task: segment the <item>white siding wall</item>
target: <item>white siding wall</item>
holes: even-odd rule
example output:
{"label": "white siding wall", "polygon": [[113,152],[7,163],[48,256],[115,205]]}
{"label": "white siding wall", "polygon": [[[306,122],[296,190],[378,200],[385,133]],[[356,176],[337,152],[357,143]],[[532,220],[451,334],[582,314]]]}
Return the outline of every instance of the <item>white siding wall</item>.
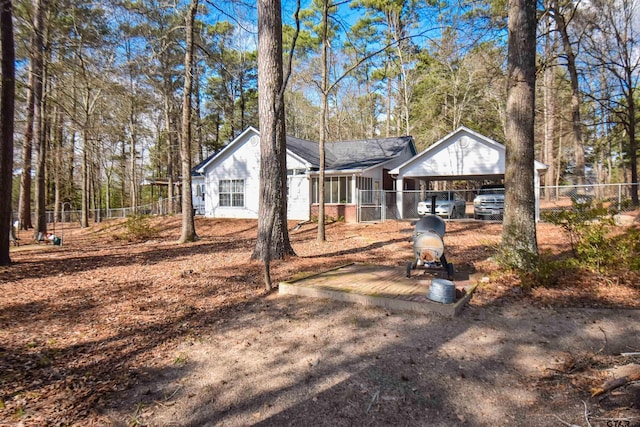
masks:
{"label": "white siding wall", "polygon": [[[205,215],[209,217],[228,218],[258,218],[260,153],[259,136],[250,132],[243,140],[235,141],[232,146],[211,164],[206,168],[204,181],[206,190],[205,202]],[[295,169],[304,175],[299,175],[288,177],[289,194],[288,205],[288,213],[289,219],[298,220],[308,220],[310,216],[310,181],[304,174],[307,166],[297,158],[287,154],[287,169]],[[244,179],[244,207],[232,207],[220,206],[219,188],[220,180],[235,180]]]}
{"label": "white siding wall", "polygon": [[[206,169],[205,181],[207,192],[205,200],[207,216],[225,218],[258,218],[259,173],[260,157],[259,136],[250,134],[245,141],[237,141],[231,149],[226,152]],[[244,207],[220,207],[219,202],[219,186],[220,180],[228,180],[231,179],[244,179]]]}
{"label": "white siding wall", "polygon": [[462,135],[458,138],[452,138],[439,146],[427,156],[421,156],[409,166],[402,171],[404,177],[437,176],[441,177],[454,176],[493,175],[504,173],[505,163],[505,155],[504,150],[495,147],[485,142],[467,135]]}
{"label": "white siding wall", "polygon": [[371,178],[375,180],[382,181],[382,175],[383,171],[382,167],[376,167],[363,172],[361,176],[364,177]]}
{"label": "white siding wall", "polygon": [[287,175],[288,197],[287,214],[289,220],[303,220],[305,221],[310,219],[310,179],[305,175],[306,168],[306,164],[299,160],[298,158],[288,154],[286,162],[288,170],[296,170],[297,175]]}
{"label": "white siding wall", "polygon": [[192,204],[194,209],[199,213],[204,212],[206,208],[205,209],[205,204],[206,194],[203,200],[203,196],[198,194],[198,186],[203,186],[205,182],[204,176],[192,176]]}
{"label": "white siding wall", "polygon": [[288,176],[287,183],[289,191],[287,211],[289,220],[303,220],[305,221],[310,219],[310,201],[309,197],[310,193],[310,181],[306,175],[298,175],[296,176]]}

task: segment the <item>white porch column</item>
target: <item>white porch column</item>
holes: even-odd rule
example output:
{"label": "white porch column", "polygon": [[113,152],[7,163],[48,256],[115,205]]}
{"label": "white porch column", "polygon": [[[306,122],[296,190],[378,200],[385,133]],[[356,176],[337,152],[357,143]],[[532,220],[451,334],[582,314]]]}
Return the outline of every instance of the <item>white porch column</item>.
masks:
{"label": "white porch column", "polygon": [[403,178],[397,176],[396,181],[396,204],[397,210],[401,219],[404,218],[403,207]]}
{"label": "white porch column", "polygon": [[356,182],[357,178],[356,174],[352,174],[351,187],[351,199],[350,203],[358,205],[359,203],[359,197],[357,193],[357,186]]}
{"label": "white porch column", "polygon": [[538,171],[534,169],[534,183],[535,205],[535,220],[537,223],[540,219],[540,175]]}

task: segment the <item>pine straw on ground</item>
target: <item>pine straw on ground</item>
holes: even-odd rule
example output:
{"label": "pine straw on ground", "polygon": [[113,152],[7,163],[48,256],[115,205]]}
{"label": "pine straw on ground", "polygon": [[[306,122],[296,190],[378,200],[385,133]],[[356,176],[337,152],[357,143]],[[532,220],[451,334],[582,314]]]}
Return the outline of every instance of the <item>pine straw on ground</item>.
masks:
{"label": "pine straw on ground", "polygon": [[[188,362],[184,343],[200,343],[217,327],[254,313],[247,329],[261,332],[265,322],[259,315],[291,315],[293,328],[307,328],[300,310],[307,310],[314,302],[283,303],[263,290],[261,263],[250,260],[256,237],[256,221],[248,220],[197,219],[198,242],[178,246],[180,218],[176,217],[153,218],[153,224],[161,231],[152,241],[128,242],[122,221],[108,221],[86,229],[59,225],[56,234],[63,236],[63,247],[31,243],[12,248],[13,266],[0,269],[0,425],[58,425],[121,424],[142,425],[162,411],[141,410],[130,398],[139,385],[170,380],[154,378],[154,373],[169,371]],[[521,305],[560,313],[565,309],[628,308],[635,318],[640,307],[640,285],[637,275],[627,272],[607,277],[592,273],[562,276],[552,287],[539,286],[530,291],[520,285],[517,278],[499,271],[490,258],[500,240],[501,223],[449,222],[445,243],[448,257],[459,270],[488,273],[473,299],[469,316],[482,317],[483,310],[505,310]],[[411,259],[411,222],[389,222],[381,224],[328,224],[326,243],[316,242],[317,227],[311,222],[290,233],[297,256],[272,264],[274,282],[356,261],[401,266]],[[574,390],[585,391],[603,378],[602,369],[622,361],[616,353],[567,352],[573,366],[546,369],[532,380],[531,387],[546,390],[540,396],[552,396]],[[540,223],[538,233],[540,248],[562,257],[568,252],[568,241],[557,227]],[[157,409],[168,405],[179,389],[172,394],[150,395]],[[394,417],[385,416],[368,422],[373,425],[406,421],[401,412]],[[626,397],[602,414],[609,416],[639,397]],[[174,419],[158,418],[151,426],[174,421],[181,426],[183,414]],[[220,419],[228,424],[245,425],[248,419]],[[457,423],[469,421],[469,414],[457,413],[453,419]],[[577,359],[590,361],[581,369],[575,369]],[[19,235],[24,244],[29,240],[27,231]],[[423,409],[423,400],[407,404]],[[637,336],[627,346],[640,346]],[[603,332],[602,340],[614,340]],[[406,411],[406,417],[420,412]],[[590,373],[576,377],[577,371]]]}

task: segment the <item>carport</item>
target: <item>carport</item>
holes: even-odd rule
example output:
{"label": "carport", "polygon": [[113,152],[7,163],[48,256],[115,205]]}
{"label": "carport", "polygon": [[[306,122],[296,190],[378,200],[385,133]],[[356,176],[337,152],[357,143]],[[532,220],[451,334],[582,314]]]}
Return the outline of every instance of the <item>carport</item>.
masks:
{"label": "carport", "polygon": [[[389,173],[396,181],[396,207],[403,218],[403,191],[417,189],[419,181],[489,180],[495,181],[504,179],[505,169],[505,146],[485,136],[464,127],[460,127],[401,165],[393,169]],[[535,201],[536,221],[539,218],[540,177],[547,171],[547,166],[535,160],[534,169]]]}

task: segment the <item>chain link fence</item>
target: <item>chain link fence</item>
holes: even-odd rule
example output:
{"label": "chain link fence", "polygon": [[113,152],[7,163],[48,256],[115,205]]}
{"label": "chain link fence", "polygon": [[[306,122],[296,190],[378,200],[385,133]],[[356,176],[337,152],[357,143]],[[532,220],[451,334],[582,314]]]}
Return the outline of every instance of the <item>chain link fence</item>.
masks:
{"label": "chain link fence", "polygon": [[[399,193],[395,191],[373,190],[359,191],[357,198],[357,215],[359,222],[369,222],[391,220],[412,220],[433,212],[446,220],[459,220],[468,219],[502,221],[504,212],[504,190],[496,186],[471,190],[413,191],[403,191],[398,202]],[[600,184],[598,185],[571,185],[548,187],[541,187],[539,200],[540,210],[540,220],[545,221],[553,221],[555,215],[567,209],[604,207],[611,215],[620,215],[636,211],[638,208],[633,206],[631,195],[634,189],[638,192],[638,184]],[[102,209],[89,210],[89,220],[97,222],[107,219],[122,218],[137,214],[152,215],[176,214],[181,212],[180,197],[164,199],[134,208]],[[46,212],[47,223],[62,222],[80,222],[82,213],[65,203],[65,208],[57,212],[51,211]],[[202,214],[198,206],[194,206],[195,214]],[[35,213],[32,211],[32,224],[35,223]],[[19,214],[13,213],[13,217],[16,221]]]}
{"label": "chain link fence", "polygon": [[552,187],[541,187],[540,202],[541,220],[553,221],[560,212],[572,209],[580,209],[601,208],[605,209],[608,214],[616,216],[626,214],[637,211],[638,207],[634,207],[632,200],[632,191],[638,191],[638,184],[601,184],[597,185],[572,185]]}
{"label": "chain link fence", "polygon": [[[493,185],[471,190],[415,191],[404,191],[399,195],[397,191],[359,191],[358,196],[358,221],[363,222],[394,220],[408,220],[417,219],[426,214],[434,213],[447,220],[456,220],[471,219],[493,221],[501,221],[504,216],[504,187]],[[554,215],[567,209],[604,207],[611,215],[619,215],[635,211],[631,197],[631,192],[639,184],[604,184],[600,185],[574,185],[547,187],[541,187],[539,201],[541,221],[552,220]],[[397,201],[400,195],[401,203]]]}
{"label": "chain link fence", "polygon": [[[143,205],[134,208],[132,207],[107,209],[92,209],[88,211],[88,218],[90,221],[99,222],[106,219],[125,218],[134,215],[165,215],[181,213],[182,208],[179,196],[172,199],[162,199],[155,202]],[[48,210],[45,214],[47,223],[81,223],[82,211],[75,209],[66,202],[64,208],[56,212]],[[31,216],[32,225],[36,223],[36,214],[32,211]],[[18,213],[14,211],[13,216],[15,222],[19,217]]]}

